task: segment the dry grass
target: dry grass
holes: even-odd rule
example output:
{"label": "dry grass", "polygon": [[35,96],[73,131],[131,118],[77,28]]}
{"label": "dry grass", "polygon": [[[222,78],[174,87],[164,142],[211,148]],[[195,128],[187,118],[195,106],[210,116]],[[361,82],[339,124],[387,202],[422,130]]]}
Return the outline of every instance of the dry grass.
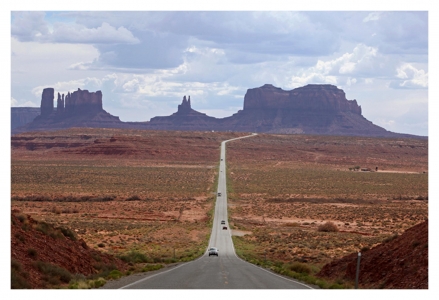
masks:
{"label": "dry grass", "polygon": [[[346,137],[261,135],[233,142],[227,147],[230,218],[232,228],[252,233],[235,238],[238,253],[250,261],[268,265],[299,263],[307,263],[317,271],[319,267],[335,258],[363,249],[370,248],[428,218],[428,140],[400,140]],[[375,166],[379,167],[378,172],[350,171],[355,165],[375,171]],[[335,226],[333,230],[320,231],[329,222]]]}
{"label": "dry grass", "polygon": [[31,195],[38,191],[38,195],[50,199],[62,201],[66,197],[70,196],[78,198],[82,196],[90,199],[107,196],[116,199],[126,199],[135,195],[140,199],[155,199],[161,197],[187,198],[196,195],[205,195],[213,183],[216,170],[208,167],[150,167],[100,166],[86,165],[82,166],[72,165],[68,161],[62,165],[53,165],[49,163],[44,165],[36,164],[31,161],[12,161],[12,167],[11,188],[14,195]]}
{"label": "dry grass", "polygon": [[[210,214],[213,208],[215,180],[221,141],[238,136],[233,133],[209,133],[132,131],[92,129],[73,129],[52,133],[39,133],[23,135],[13,141],[11,168],[11,190],[12,206],[40,220],[71,228],[81,238],[91,246],[112,253],[122,255],[136,250],[155,262],[168,261],[174,258],[184,260],[190,259],[201,253],[205,246],[210,232]],[[373,246],[428,218],[428,141],[361,138],[278,135],[260,135],[229,143],[227,151],[230,223],[232,227],[250,233],[240,237],[234,237],[238,252],[250,259],[291,264],[289,270],[297,269],[297,263],[309,263],[311,270],[337,257]],[[330,221],[338,227],[339,232],[321,232],[317,227]],[[378,166],[379,172],[348,171],[356,166],[373,169]]]}
{"label": "dry grass", "polygon": [[11,207],[39,220],[70,228],[91,247],[120,256],[136,250],[155,262],[193,259],[204,251],[210,232],[210,222],[214,196],[220,141],[240,135],[234,133],[176,132],[99,129],[83,129],[22,134],[13,138],[11,168]]}
{"label": "dry grass", "polygon": [[323,232],[338,232],[339,230],[337,226],[332,222],[325,222],[325,223],[318,226],[317,229],[318,231]]}

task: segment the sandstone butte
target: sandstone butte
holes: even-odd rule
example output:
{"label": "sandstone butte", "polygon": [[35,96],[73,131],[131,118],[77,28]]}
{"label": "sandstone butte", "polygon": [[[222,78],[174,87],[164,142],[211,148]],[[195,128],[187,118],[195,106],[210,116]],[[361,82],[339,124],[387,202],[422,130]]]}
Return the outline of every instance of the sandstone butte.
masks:
{"label": "sandstone butte", "polygon": [[[416,136],[391,132],[372,123],[362,116],[362,111],[356,100],[347,100],[344,91],[333,85],[325,84],[311,84],[288,91],[283,90],[267,83],[261,87],[248,89],[245,95],[243,109],[229,117],[221,118],[212,117],[192,109],[190,99],[185,96],[176,113],[169,116],[158,116],[144,122],[123,122],[117,117],[110,114],[103,109],[101,91],[93,92],[79,89],[66,95],[57,94],[57,108],[54,107],[54,88],[47,88],[43,90],[41,104],[41,113],[31,122],[19,127],[12,128],[12,134],[31,131],[55,130],[74,127],[114,128],[162,130],[203,131],[224,131],[293,134],[341,135],[354,136],[421,138]],[[12,108],[16,111],[21,108]]]}

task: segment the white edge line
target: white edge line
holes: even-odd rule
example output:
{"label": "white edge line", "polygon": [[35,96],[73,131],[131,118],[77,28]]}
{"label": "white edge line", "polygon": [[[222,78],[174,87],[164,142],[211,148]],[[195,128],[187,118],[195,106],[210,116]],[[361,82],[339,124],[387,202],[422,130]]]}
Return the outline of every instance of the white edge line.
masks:
{"label": "white edge line", "polygon": [[[245,263],[246,263],[252,266],[260,269],[270,274],[278,277],[295,283],[306,287],[310,289],[314,289],[314,288],[298,281],[279,275],[273,272],[261,267],[248,262],[237,256],[232,237],[231,230],[229,230],[230,239],[232,240],[232,244],[233,252],[234,256]],[[155,274],[126,285],[119,288],[117,289],[124,289],[157,276],[165,273],[170,272],[188,264],[192,263],[200,259],[206,255],[206,253],[203,254],[203,255],[198,258],[194,260],[180,265],[176,267],[169,270],[158,273]],[[226,143],[233,140],[245,138],[250,137],[257,135],[253,133],[252,135],[236,138],[230,140],[224,141],[224,148],[226,148]],[[212,237],[208,240],[210,245],[210,240]],[[226,185],[227,187],[227,183],[226,181]],[[227,195],[226,193],[226,197],[227,199]]]}
{"label": "white edge line", "polygon": [[187,265],[196,261],[200,259],[204,256],[205,256],[205,253],[198,258],[192,261],[184,263],[176,267],[169,269],[169,270],[158,273],[152,275],[134,282],[127,285],[123,286],[117,289],[124,289],[126,288],[134,285],[152,278],[157,276],[177,269],[183,266]]}
{"label": "white edge line", "polygon": [[[134,282],[119,288],[117,289],[124,289],[128,287],[132,286],[157,276],[177,269],[183,266],[194,262],[200,259],[206,255],[207,251],[207,249],[206,248],[206,252],[198,258],[194,260],[180,265],[176,267],[169,270],[158,273],[152,275]],[[253,136],[258,135],[254,133],[251,135],[236,138],[229,140],[221,142],[224,143],[224,150],[225,148],[225,144],[229,141]],[[211,235],[209,239],[209,242],[208,249],[211,243],[212,235],[212,234]],[[232,239],[232,243],[233,251],[235,252],[234,246],[233,244],[233,240]],[[237,258],[236,253],[235,253],[234,254]],[[227,197],[227,192],[226,194],[226,199]],[[220,153],[220,157],[221,159],[221,155]],[[227,187],[227,183],[226,181],[226,185]],[[216,203],[215,201],[215,205],[216,207]],[[230,231],[229,229],[229,233],[230,235]],[[220,175],[221,174],[217,175],[220,176]]]}
{"label": "white edge line", "polygon": [[[238,256],[237,256],[233,241],[232,236],[231,230],[229,230],[229,234],[232,241],[233,253],[235,256],[235,257],[244,262],[252,266],[260,269],[270,274],[281,278],[298,284],[306,287],[310,289],[314,289],[314,288],[310,286],[300,282],[293,279],[287,278],[261,267],[244,260]],[[258,134],[252,134],[251,136],[247,136],[224,141],[224,143],[227,143],[229,141],[247,137],[251,137],[256,135]],[[226,194],[227,207],[228,205],[227,196]],[[227,183],[226,181],[226,185],[227,187]]]}

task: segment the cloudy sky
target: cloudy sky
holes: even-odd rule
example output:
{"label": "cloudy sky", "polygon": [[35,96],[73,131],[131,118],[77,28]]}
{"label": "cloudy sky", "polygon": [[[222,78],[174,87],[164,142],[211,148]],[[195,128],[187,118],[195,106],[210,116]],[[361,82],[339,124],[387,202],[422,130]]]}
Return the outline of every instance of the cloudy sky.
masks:
{"label": "cloudy sky", "polygon": [[429,14],[427,10],[394,11],[390,10],[364,10],[358,11],[266,10],[246,11],[228,10],[193,11],[147,11],[39,10],[11,9],[10,14],[11,60],[11,106],[40,106],[42,89],[53,86],[55,92],[65,93],[81,89],[102,90],[104,109],[124,121],[146,121],[155,116],[169,115],[175,112],[184,95],[190,95],[193,109],[215,117],[227,117],[241,109],[246,90],[269,83],[286,91],[309,84],[332,84],[344,90],[348,100],[356,99],[362,109],[364,117],[390,131],[428,136],[428,80]]}

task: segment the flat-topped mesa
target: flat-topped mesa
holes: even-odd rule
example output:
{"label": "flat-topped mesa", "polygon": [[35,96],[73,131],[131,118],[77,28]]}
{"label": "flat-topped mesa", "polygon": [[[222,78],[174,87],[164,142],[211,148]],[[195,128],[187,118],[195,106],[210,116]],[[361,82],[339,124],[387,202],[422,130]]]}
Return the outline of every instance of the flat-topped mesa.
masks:
{"label": "flat-topped mesa", "polygon": [[78,90],[70,94],[70,91],[67,95],[65,101],[65,111],[67,114],[86,113],[94,113],[103,110],[102,101],[102,91],[90,92],[87,90],[82,90],[78,88]]}
{"label": "flat-topped mesa", "polygon": [[48,116],[53,113],[54,109],[54,89],[52,88],[46,88],[44,89],[43,90],[41,104],[41,116],[45,116],[44,117]]}
{"label": "flat-topped mesa", "polygon": [[182,102],[182,104],[178,105],[178,109],[177,113],[180,114],[185,114],[190,113],[192,109],[191,110],[190,96],[189,96],[187,101],[186,96],[184,96]]}
{"label": "flat-topped mesa", "polygon": [[297,88],[290,91],[286,91],[269,84],[265,84],[264,86],[252,89],[248,89],[244,99],[244,110],[263,109],[285,109],[299,111],[321,111],[337,113],[338,112],[350,112],[356,114],[361,115],[361,107],[357,104],[356,100],[347,100],[344,91],[333,85],[327,84],[310,84],[306,86]]}

